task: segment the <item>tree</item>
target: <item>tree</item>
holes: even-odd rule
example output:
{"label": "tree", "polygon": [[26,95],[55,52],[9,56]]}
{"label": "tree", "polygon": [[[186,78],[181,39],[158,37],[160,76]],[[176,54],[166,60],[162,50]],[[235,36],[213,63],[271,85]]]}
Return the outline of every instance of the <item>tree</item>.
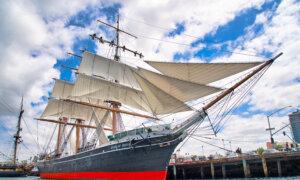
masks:
{"label": "tree", "polygon": [[282,150],[284,148],[283,145],[279,144],[276,144],[276,145],[275,149],[278,150]]}
{"label": "tree", "polygon": [[263,147],[261,147],[256,150],[256,154],[260,155],[261,157],[264,152],[265,151]]}

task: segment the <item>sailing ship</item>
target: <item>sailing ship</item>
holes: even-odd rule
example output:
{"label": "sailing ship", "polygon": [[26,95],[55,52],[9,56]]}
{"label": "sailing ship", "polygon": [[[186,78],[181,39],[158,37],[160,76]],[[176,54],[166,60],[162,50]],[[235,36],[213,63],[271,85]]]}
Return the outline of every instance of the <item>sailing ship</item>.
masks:
{"label": "sailing ship", "polygon": [[[106,43],[116,48],[114,58],[108,58],[86,51],[80,57],[81,63],[76,72],[76,80],[73,84],[56,78],[51,97],[43,113],[37,120],[58,124],[57,139],[55,150],[41,156],[38,166],[41,178],[52,179],[76,178],[81,179],[165,179],[167,174],[166,168],[172,154],[177,146],[189,136],[189,132],[195,125],[203,122],[208,116],[208,110],[214,106],[225,97],[232,93],[246,82],[265,71],[282,53],[269,60],[261,62],[235,63],[185,63],[150,61],[143,61],[151,68],[137,67],[127,64],[121,60],[119,54],[120,50],[131,52],[136,56],[143,57],[143,55],[119,44],[119,33],[121,32],[132,35],[120,29],[118,19],[117,27],[107,24],[116,30],[116,41],[108,41],[94,34],[90,36],[101,43]],[[179,113],[179,112],[192,111],[191,115],[173,127],[169,124],[146,125],[126,131],[121,116],[126,115],[136,119],[144,118],[148,121],[161,122],[163,115]],[[224,89],[208,85],[211,83],[245,71],[249,72],[245,76],[228,88]],[[214,96],[203,107],[196,109],[186,102],[209,96]],[[71,138],[75,128],[75,150],[73,154],[66,153],[66,147]],[[86,134],[88,129],[93,129],[95,133],[89,140]]]}
{"label": "sailing ship", "polygon": [[[3,163],[0,163],[0,177],[21,177],[26,176],[25,168],[26,169],[27,169],[26,166],[18,164],[17,161],[18,158],[17,157],[18,146],[22,140],[21,141],[21,137],[20,133],[22,129],[21,128],[21,120],[24,112],[23,105],[23,98],[22,98],[20,111],[19,114],[18,118],[17,127],[16,133],[13,138],[14,138],[13,155],[12,159],[10,159],[11,161]],[[31,170],[29,167],[29,171]]]}

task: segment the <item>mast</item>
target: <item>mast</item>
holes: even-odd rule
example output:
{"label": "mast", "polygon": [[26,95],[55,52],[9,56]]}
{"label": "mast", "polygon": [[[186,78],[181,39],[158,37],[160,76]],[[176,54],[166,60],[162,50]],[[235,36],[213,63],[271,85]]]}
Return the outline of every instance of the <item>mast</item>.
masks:
{"label": "mast", "polygon": [[22,95],[21,104],[20,111],[19,113],[17,126],[17,130],[15,135],[14,136],[14,144],[13,159],[13,164],[16,165],[17,157],[17,153],[18,145],[21,141],[21,138],[20,133],[22,129],[21,128],[21,120],[24,112],[23,105],[23,97]]}
{"label": "mast", "polygon": [[[120,122],[119,123],[119,119],[117,119],[117,114],[121,113],[120,112],[112,111],[112,133],[115,134],[117,133],[118,129],[117,129]],[[121,105],[121,103],[120,102],[112,101],[106,101],[106,102],[111,104],[112,108],[117,109],[115,110],[119,110],[119,108]]]}
{"label": "mast", "polygon": [[62,154],[61,150],[62,138],[65,127],[68,120],[66,117],[61,117],[63,118],[59,118],[59,126],[57,138],[56,151],[56,155],[59,156],[60,156],[61,152]]}
{"label": "mast", "polygon": [[[56,147],[56,155],[59,156],[60,154],[59,149],[60,151],[60,147],[62,136],[62,126],[64,125],[60,124],[58,126],[58,131],[57,140],[56,144],[57,142]],[[59,121],[62,122],[62,120],[63,119],[59,118]]]}
{"label": "mast", "polygon": [[121,46],[119,42],[119,40],[120,32],[121,32],[130,36],[136,39],[138,37],[125,31],[121,29],[120,28],[119,15],[118,13],[117,20],[117,27],[114,26],[104,22],[100,20],[96,20],[99,22],[105,25],[114,29],[115,29],[116,33],[116,44],[113,40],[111,41],[106,40],[102,37],[97,37],[97,35],[96,34],[92,34],[90,35],[93,40],[97,40],[101,43],[106,43],[110,45],[110,46],[114,46],[116,47],[114,59],[115,61],[119,61],[120,59],[119,53],[119,49],[123,49],[121,50],[126,51],[133,53],[135,57],[137,54],[141,59],[143,56],[143,54],[128,48],[125,45]]}
{"label": "mast", "polygon": [[[95,39],[99,40],[100,43],[108,43],[112,46],[115,46],[115,53],[114,60],[116,61],[120,61],[119,48],[122,48],[123,51],[127,51],[132,53],[136,56],[137,55],[139,55],[141,59],[143,57],[142,53],[139,53],[136,51],[126,48],[126,46],[120,46],[119,37],[121,32],[135,38],[137,38],[137,37],[125,31],[120,29],[120,16],[118,13],[117,18],[117,25],[116,27],[102,21],[98,20],[97,21],[105,25],[114,29],[115,29],[116,33],[116,43],[113,42],[115,41],[108,42],[110,41],[105,40],[101,37],[97,37],[96,34],[91,35],[91,36],[93,40]],[[116,134],[118,130],[117,128],[120,120],[116,118],[118,113],[122,112],[126,114],[131,114],[131,115],[143,117],[147,118],[151,118],[153,117],[137,114],[139,113],[132,113],[120,110],[121,103],[116,101],[109,100],[105,101],[110,104],[112,108],[103,107],[99,106],[96,108],[101,108],[109,110],[111,110],[112,114],[112,133],[115,134]]]}
{"label": "mast", "polygon": [[76,153],[78,153],[80,149],[80,132],[81,128],[80,125],[81,125],[83,120],[79,119],[76,119],[77,126],[76,124],[75,128],[76,126],[76,147],[75,145],[76,149]]}
{"label": "mast", "polygon": [[119,13],[117,16],[117,21],[116,36],[117,46],[116,47],[114,59],[115,61],[119,61],[120,59],[118,52],[119,54],[118,50],[119,52]]}

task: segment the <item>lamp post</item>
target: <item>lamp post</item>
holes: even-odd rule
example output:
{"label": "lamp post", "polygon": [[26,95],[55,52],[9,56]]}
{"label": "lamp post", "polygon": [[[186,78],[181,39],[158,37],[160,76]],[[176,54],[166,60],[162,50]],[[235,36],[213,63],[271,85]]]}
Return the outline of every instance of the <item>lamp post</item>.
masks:
{"label": "lamp post", "polygon": [[268,128],[267,127],[266,131],[269,131],[270,135],[270,139],[272,146],[273,149],[274,143],[273,135],[274,135],[272,132],[272,130],[275,130],[275,128],[271,128],[270,121],[270,117],[276,113],[280,111],[289,107],[292,107],[290,106],[286,106],[284,107],[279,109],[273,112],[268,115],[267,114]]}

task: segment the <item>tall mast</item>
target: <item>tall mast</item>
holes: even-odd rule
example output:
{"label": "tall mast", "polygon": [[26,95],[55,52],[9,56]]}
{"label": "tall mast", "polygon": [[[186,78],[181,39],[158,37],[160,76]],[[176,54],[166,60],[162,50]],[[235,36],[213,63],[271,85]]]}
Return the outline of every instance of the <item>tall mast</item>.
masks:
{"label": "tall mast", "polygon": [[17,129],[16,134],[14,136],[14,144],[13,159],[13,164],[16,165],[17,155],[17,151],[18,145],[21,141],[21,138],[20,133],[22,129],[21,128],[21,122],[22,116],[24,112],[23,105],[23,95],[21,101],[21,106],[18,118]]}
{"label": "tall mast", "polygon": [[56,147],[56,156],[60,156],[62,152],[61,151],[62,142],[62,138],[64,134],[63,134],[65,130],[66,124],[68,122],[68,118],[66,117],[61,117],[60,119],[59,117],[58,130],[57,140],[56,144],[57,142]]}
{"label": "tall mast", "polygon": [[119,54],[118,50],[119,52],[119,29],[120,31],[119,26],[119,13],[117,16],[117,22],[116,35],[116,39],[117,43],[115,44],[117,44],[115,52],[114,60],[119,61],[120,59]]}
{"label": "tall mast", "polygon": [[[58,131],[57,140],[56,144],[57,142],[56,147],[56,155],[59,156],[60,156],[60,148],[62,137],[62,128],[63,124],[59,124],[58,127]],[[62,122],[62,120],[60,117],[59,120],[60,121]]]}
{"label": "tall mast", "polygon": [[143,56],[143,54],[136,51],[128,48],[124,45],[120,45],[119,39],[120,33],[120,32],[128,35],[136,39],[137,39],[137,36],[136,36],[121,29],[120,28],[120,20],[119,15],[118,13],[117,20],[117,25],[116,27],[100,20],[97,20],[98,22],[103,24],[109,27],[114,29],[116,32],[116,43],[114,40],[112,41],[107,40],[102,37],[98,37],[96,34],[92,34],[90,35],[93,40],[96,40],[100,42],[101,43],[106,43],[110,45],[111,46],[115,46],[116,49],[115,52],[114,60],[119,61],[120,59],[119,53],[119,49],[124,50],[122,51],[127,51],[134,54],[134,56],[139,56],[141,59]]}

